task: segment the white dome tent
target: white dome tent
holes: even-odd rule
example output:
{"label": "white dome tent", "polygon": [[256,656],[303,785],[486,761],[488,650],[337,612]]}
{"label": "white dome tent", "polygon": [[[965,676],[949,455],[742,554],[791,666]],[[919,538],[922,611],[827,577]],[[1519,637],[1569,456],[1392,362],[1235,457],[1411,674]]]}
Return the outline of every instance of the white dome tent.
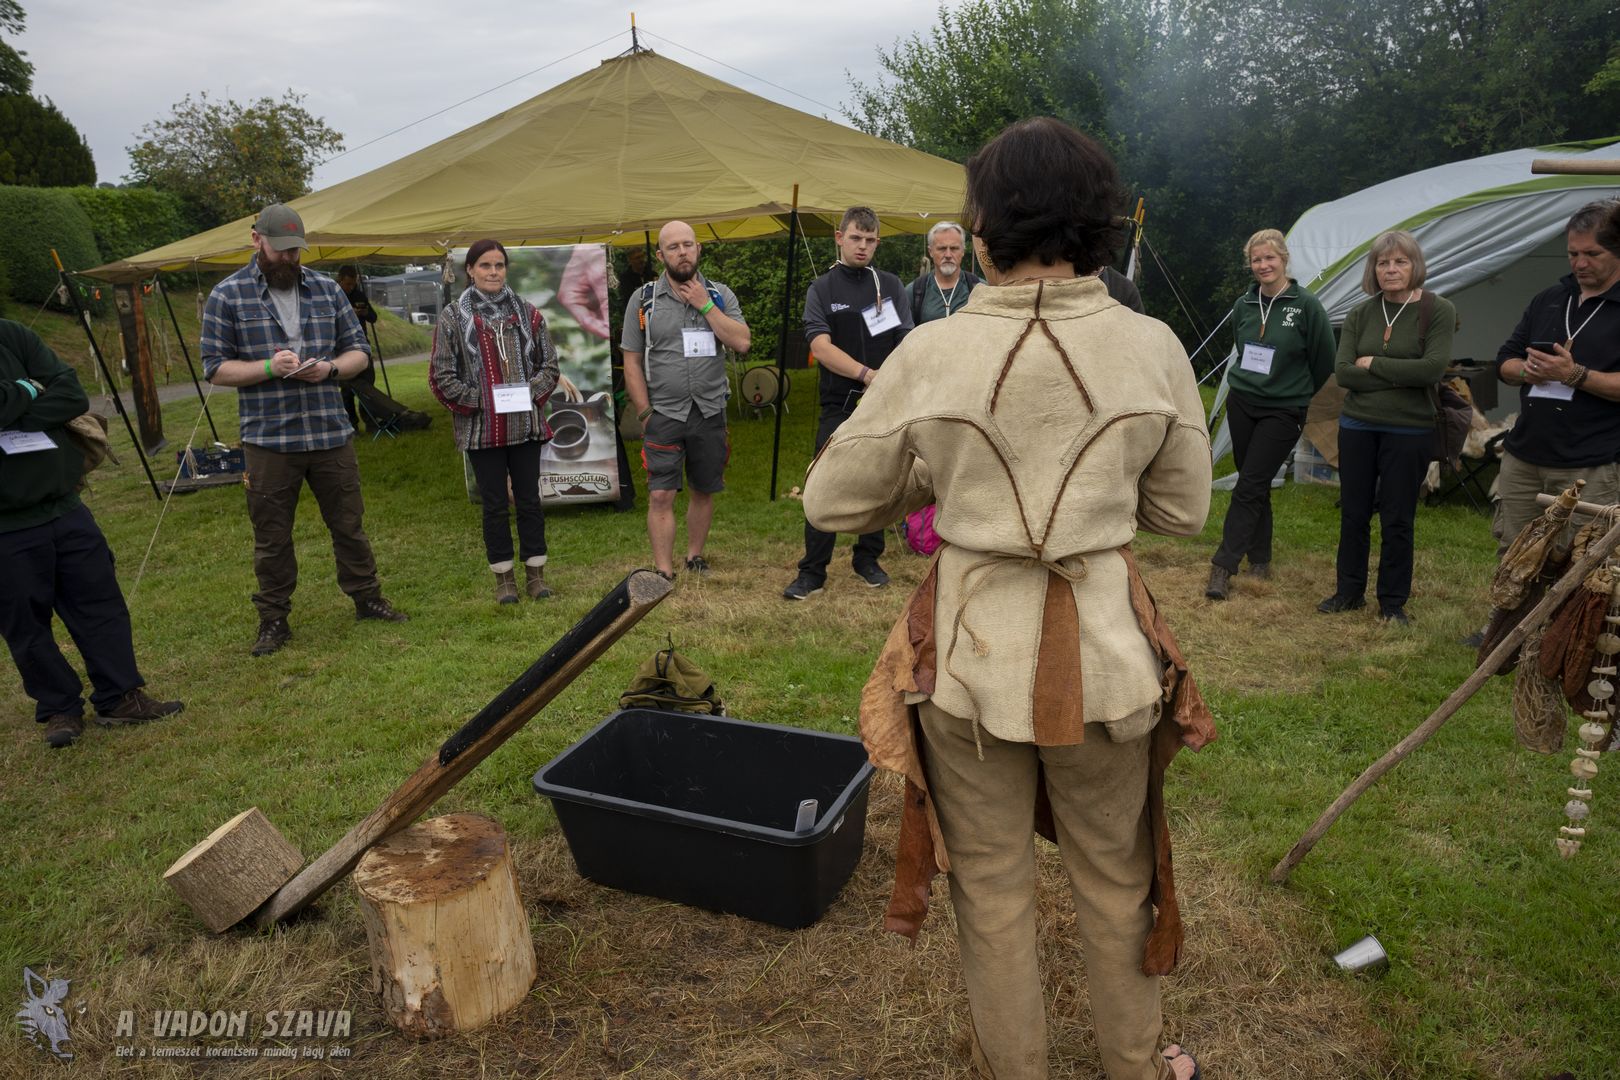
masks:
{"label": "white dome tent", "polygon": [[[1307,210],[1286,234],[1290,253],[1289,273],[1317,295],[1336,327],[1365,295],[1361,289],[1363,262],[1371,242],[1385,230],[1399,228],[1412,232],[1425,254],[1428,287],[1456,305],[1461,324],[1454,343],[1455,358],[1491,363],[1533,295],[1569,272],[1563,230],[1568,217],[1590,201],[1620,197],[1620,176],[1583,174],[1533,175],[1531,161],[1544,157],[1620,159],[1620,137],[1515,150],[1448,164],[1398,177]],[[1223,417],[1212,446],[1216,461],[1231,451],[1231,439]],[[1211,425],[1224,406],[1227,387],[1225,368],[1210,414]],[[1236,474],[1217,479],[1216,487],[1230,487]],[[1336,465],[1337,451],[1323,455]]]}

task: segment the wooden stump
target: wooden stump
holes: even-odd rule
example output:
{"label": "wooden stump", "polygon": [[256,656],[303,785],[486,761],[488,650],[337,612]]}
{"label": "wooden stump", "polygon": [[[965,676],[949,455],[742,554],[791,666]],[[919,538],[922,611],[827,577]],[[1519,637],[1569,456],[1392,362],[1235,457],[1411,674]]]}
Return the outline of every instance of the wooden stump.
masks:
{"label": "wooden stump", "polygon": [[211,932],[221,932],[248,916],[298,873],[303,864],[302,854],[254,807],[230,820],[180,857],[163,876]]}
{"label": "wooden stump", "polygon": [[422,1039],[475,1029],[523,1001],[536,975],[535,951],[503,830],[497,822],[475,814],[453,814],[420,822],[374,845],[353,871],[369,942],[374,980],[389,1019],[405,1033]]}

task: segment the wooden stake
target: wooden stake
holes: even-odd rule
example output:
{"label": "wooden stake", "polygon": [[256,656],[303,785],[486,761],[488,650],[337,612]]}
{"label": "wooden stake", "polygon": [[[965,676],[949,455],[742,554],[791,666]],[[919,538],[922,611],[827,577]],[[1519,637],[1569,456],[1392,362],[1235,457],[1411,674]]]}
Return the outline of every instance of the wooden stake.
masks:
{"label": "wooden stake", "polygon": [[296,914],[348,873],[369,847],[412,823],[441,796],[519,729],[672,590],[672,583],[653,571],[639,570],[631,573],[553,646],[542,658],[454,735],[385,801],[332,847],[271,896],[252,918],[261,929]]}
{"label": "wooden stake", "polygon": [[[1291,872],[1349,806],[1386,773],[1430,738],[1507,660],[1531,632],[1545,622],[1571,592],[1582,584],[1589,573],[1620,545],[1620,524],[1616,524],[1589,548],[1585,556],[1565,573],[1536,607],[1532,609],[1461,685],[1421,724],[1382,757],[1367,768],[1322,814],[1270,873],[1273,884],[1285,884]],[[1596,512],[1607,511],[1608,507],[1593,507]]]}

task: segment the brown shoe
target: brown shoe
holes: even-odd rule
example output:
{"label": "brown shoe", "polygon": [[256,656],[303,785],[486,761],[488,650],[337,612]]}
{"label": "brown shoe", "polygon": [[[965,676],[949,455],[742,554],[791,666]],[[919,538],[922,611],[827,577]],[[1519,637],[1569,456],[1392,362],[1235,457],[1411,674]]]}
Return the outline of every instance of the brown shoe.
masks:
{"label": "brown shoe", "polygon": [[106,712],[97,711],[96,724],[106,727],[119,725],[144,723],[180,713],[185,706],[178,700],[165,701],[155,700],[138,687],[125,693],[115,706]]}
{"label": "brown shoe", "polygon": [[408,615],[394,608],[384,597],[379,596],[355,601],[357,621],[375,620],[399,623],[408,621]]}
{"label": "brown shoe", "polygon": [[519,602],[514,570],[509,570],[495,572],[495,598],[497,603],[502,605],[515,604]]}
{"label": "brown shoe", "polygon": [[545,581],[543,575],[544,567],[525,564],[525,589],[527,594],[531,599],[538,600],[550,597],[552,593]]}
{"label": "brown shoe", "polygon": [[290,625],[285,617],[276,619],[262,620],[256,641],[249,651],[254,657],[271,655],[280,649],[291,637]]}
{"label": "brown shoe", "polygon": [[1208,599],[1222,601],[1228,599],[1229,591],[1230,572],[1221,566],[1212,565],[1208,582],[1204,594]]}
{"label": "brown shoe", "polygon": [[64,748],[74,743],[84,732],[84,722],[82,716],[75,716],[67,714],[57,714],[48,718],[45,723],[44,740],[49,747],[56,748]]}

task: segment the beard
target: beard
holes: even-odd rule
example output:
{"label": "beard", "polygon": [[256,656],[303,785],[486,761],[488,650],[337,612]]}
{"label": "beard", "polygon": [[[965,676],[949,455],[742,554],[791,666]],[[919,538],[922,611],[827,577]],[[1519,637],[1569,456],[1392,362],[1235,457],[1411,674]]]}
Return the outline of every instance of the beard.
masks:
{"label": "beard", "polygon": [[697,274],[697,264],[695,260],[691,265],[684,268],[672,265],[665,267],[670,280],[678,284],[683,284],[691,280]]}
{"label": "beard", "polygon": [[295,258],[290,261],[266,262],[262,260],[260,269],[270,287],[276,289],[288,289],[298,286],[300,275],[300,261]]}

